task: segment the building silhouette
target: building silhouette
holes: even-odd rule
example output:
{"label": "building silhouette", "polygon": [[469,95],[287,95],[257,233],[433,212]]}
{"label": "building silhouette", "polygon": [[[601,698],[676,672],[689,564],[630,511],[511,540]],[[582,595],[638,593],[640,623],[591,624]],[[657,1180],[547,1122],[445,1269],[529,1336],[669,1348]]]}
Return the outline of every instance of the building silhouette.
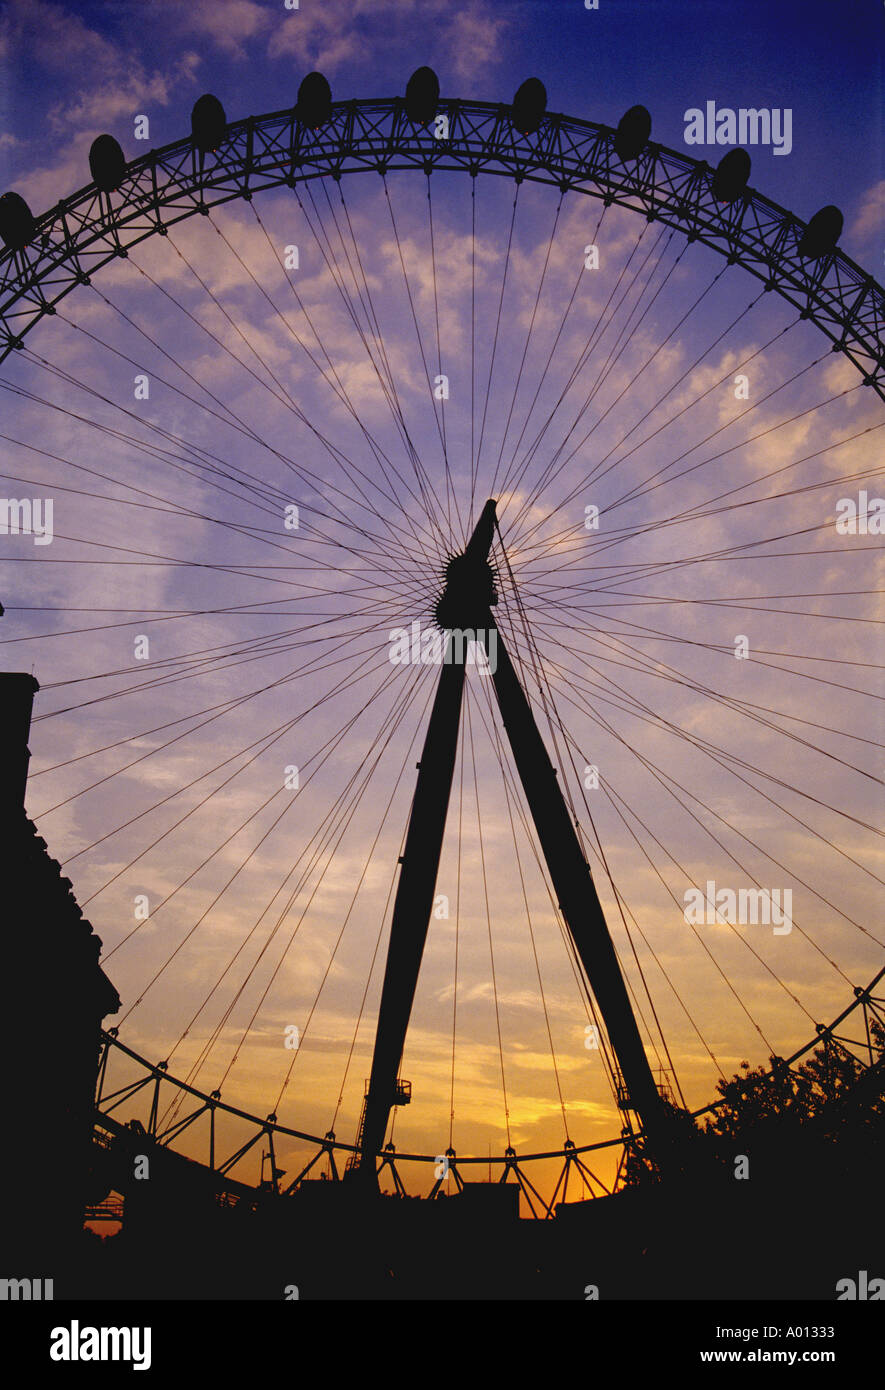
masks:
{"label": "building silhouette", "polygon": [[56,1278],[55,1297],[65,1296],[57,1275],[82,1239],[84,1205],[100,1196],[91,1189],[93,1109],[102,1020],[119,1009],[120,997],[98,963],[102,944],[77,903],[72,886],[25,811],[32,704],[40,685],[32,675],[0,672],[0,834],[5,912],[0,998],[6,1080],[6,1112],[3,1154],[5,1208],[3,1222],[4,1277]]}

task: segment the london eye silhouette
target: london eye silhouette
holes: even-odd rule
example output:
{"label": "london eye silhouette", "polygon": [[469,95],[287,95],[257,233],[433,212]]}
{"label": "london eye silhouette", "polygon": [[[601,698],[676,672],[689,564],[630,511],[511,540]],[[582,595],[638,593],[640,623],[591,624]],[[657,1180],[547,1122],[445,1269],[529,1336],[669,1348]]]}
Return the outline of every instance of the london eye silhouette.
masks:
{"label": "london eye silhouette", "polygon": [[[531,79],[508,105],[442,98],[433,72],[420,68],[403,99],[333,101],[324,78],[310,74],[291,109],[231,122],[214,96],[196,102],[189,136],[130,161],[110,135],[92,144],[90,184],[36,219],[16,193],[0,199],[3,434],[12,485],[54,497],[53,545],[17,551],[3,634],[10,657],[23,641],[40,681],[28,806],[101,934],[123,1015],[104,1035],[96,1101],[96,1144],[111,1154],[129,1144],[179,1154],[230,1204],[283,1201],[320,1184],[443,1198],[484,1179],[519,1191],[523,1213],[547,1220],[561,1203],[617,1192],[631,1160],[664,1153],[674,1107],[703,1117],[740,1060],[791,1067],[823,1044],[873,1066],[872,1021],[881,1020],[877,795],[882,785],[873,522],[864,523],[883,422],[882,288],[836,247],[843,218],[829,205],[805,222],[749,187],[750,156],[732,149],[714,167],[652,141],[649,113],[634,106],[615,128],[548,112],[545,90]],[[743,889],[762,911],[790,888],[792,917],[689,920],[688,891],[710,906],[719,885]],[[860,496],[853,533],[835,527],[837,492]]]}

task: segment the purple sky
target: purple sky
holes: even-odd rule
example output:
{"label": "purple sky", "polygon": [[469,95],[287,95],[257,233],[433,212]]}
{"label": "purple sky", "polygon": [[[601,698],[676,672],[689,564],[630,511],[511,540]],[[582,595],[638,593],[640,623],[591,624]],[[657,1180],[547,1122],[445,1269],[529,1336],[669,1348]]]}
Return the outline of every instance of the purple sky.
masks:
{"label": "purple sky", "polygon": [[[712,1100],[718,1074],[798,1046],[879,968],[881,926],[881,538],[836,531],[839,499],[881,493],[880,402],[787,305],[746,276],[720,259],[622,210],[532,187],[479,180],[474,234],[469,180],[440,175],[388,179],[354,179],[298,199],[284,190],[186,222],[69,298],[0,369],[0,381],[53,404],[2,392],[4,495],[54,498],[53,544],[2,535],[5,667],[38,674],[29,807],[104,941],[130,1044],[234,1102],[317,1132],[353,1133],[368,1067],[394,878],[435,671],[389,663],[390,631],[428,617],[443,550],[456,543],[471,497],[499,496],[503,538],[556,707],[556,763],[570,794],[655,1063],[664,1056],[636,963],[640,962],[688,1103]],[[882,247],[881,6],[832,5],[576,4],[320,3],[221,3],[69,6],[11,2],[0,20],[0,176],[39,212],[86,182],[90,141],[107,129],[132,157],[185,135],[195,98],[214,91],[232,119],[290,106],[307,70],[325,70],[336,97],[397,95],[419,63],[435,65],[445,94],[505,101],[532,72],[547,83],[551,109],[612,124],[637,100],[652,110],[654,138],[715,163],[723,151],[684,145],[684,111],[706,105],[792,110],[792,152],[755,147],[751,185],[804,218],[829,201],[845,211],[844,250],[878,275]],[[438,890],[449,902],[432,925],[403,1067],[416,1099],[397,1122],[397,1144],[435,1152],[448,1144],[455,1006],[454,1142],[460,1151],[531,1149],[613,1136],[619,1126],[551,903],[483,675],[473,670]],[[756,884],[793,893],[793,931],[683,921],[683,894],[710,881],[737,890]],[[522,659],[529,649],[505,568],[500,625]],[[404,427],[436,496],[422,495],[404,440]],[[450,382],[444,413],[427,386],[440,368]],[[150,145],[134,140],[136,116],[150,117]],[[304,1037],[297,1056],[282,1045],[288,1024]],[[587,244],[599,245],[599,270],[581,269]],[[285,504],[299,505],[300,529],[284,529]],[[600,507],[599,530],[584,527],[587,506]]]}

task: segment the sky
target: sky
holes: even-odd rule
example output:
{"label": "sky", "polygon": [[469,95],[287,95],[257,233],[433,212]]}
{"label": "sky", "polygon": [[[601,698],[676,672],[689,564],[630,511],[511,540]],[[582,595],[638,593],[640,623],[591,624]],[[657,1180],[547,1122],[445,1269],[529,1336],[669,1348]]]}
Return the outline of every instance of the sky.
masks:
{"label": "sky", "polygon": [[[104,942],[106,969],[121,995],[120,1038],[241,1107],[315,1133],[353,1137],[368,1069],[396,872],[436,670],[390,662],[391,632],[429,619],[443,564],[487,495],[499,497],[499,614],[574,811],[653,1061],[693,1109],[714,1100],[717,1077],[799,1047],[881,966],[881,539],[836,530],[840,499],[881,493],[881,402],[814,328],[740,269],[625,210],[534,186],[441,174],[357,179],[232,204],[147,242],[68,299],[1,368],[4,496],[53,497],[54,539],[2,535],[2,667],[38,675],[28,806]],[[131,158],[186,135],[194,100],[213,91],[231,119],[291,107],[304,73],[323,70],[337,99],[396,96],[419,64],[434,66],[444,95],[507,103],[527,75],[544,80],[551,110],[612,125],[637,101],[652,111],[652,138],[715,164],[723,150],[685,145],[686,111],[707,106],[791,110],[791,151],[754,146],[751,186],[804,219],[826,203],[843,209],[845,253],[882,277],[882,6],[832,4],[496,3],[302,1],[67,5],[31,0],[6,5],[0,17],[0,182],[40,213],[87,182],[90,143],[108,130]],[[472,668],[429,940],[403,1063],[415,1100],[395,1118],[397,1147],[423,1152],[535,1151],[614,1137],[620,1123],[528,819],[485,675]],[[684,920],[685,893],[711,882],[734,891],[760,885],[792,895],[792,928]]]}

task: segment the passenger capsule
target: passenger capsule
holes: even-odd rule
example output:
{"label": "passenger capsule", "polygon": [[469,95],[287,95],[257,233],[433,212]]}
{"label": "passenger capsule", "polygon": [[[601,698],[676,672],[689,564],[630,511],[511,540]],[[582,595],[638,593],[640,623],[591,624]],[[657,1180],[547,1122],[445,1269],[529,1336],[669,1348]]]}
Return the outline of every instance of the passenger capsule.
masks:
{"label": "passenger capsule", "polygon": [[743,148],[735,148],[726,153],[720,161],[715,171],[712,184],[713,197],[719,202],[728,203],[735,201],[745,190],[750,176],[751,166],[751,158]]}
{"label": "passenger capsule", "polygon": [[217,149],[224,141],[227,129],[226,116],[221,102],[212,94],[204,94],[194,105],[191,117],[192,137],[195,147],[204,154]]}
{"label": "passenger capsule", "polygon": [[418,125],[426,125],[435,118],[440,94],[440,85],[436,73],[430,67],[422,66],[413,73],[407,85],[405,99],[405,109],[409,120]]}
{"label": "passenger capsule", "polygon": [[821,209],[811,218],[801,239],[798,248],[799,254],[807,258],[818,258],[834,251],[843,227],[844,219],[840,209],[834,205],[827,205]]}
{"label": "passenger capsule", "polygon": [[522,134],[533,134],[539,129],[547,107],[547,92],[542,82],[536,78],[529,78],[520,86],[515,95],[512,107],[512,121],[515,128]]}
{"label": "passenger capsule", "polygon": [[297,117],[301,123],[314,129],[318,129],[329,121],[331,115],[332,99],[331,88],[326,78],[320,72],[311,72],[304,78],[299,87],[296,110]]}
{"label": "passenger capsule", "polygon": [[33,238],[36,229],[35,220],[25,200],[17,193],[10,191],[0,196],[0,236],[5,246],[13,250],[20,250]]}
{"label": "passenger capsule", "polygon": [[119,188],[125,175],[126,161],[120,144],[110,134],[101,134],[92,144],[89,155],[89,164],[94,182],[101,191],[110,192]]}
{"label": "passenger capsule", "polygon": [[622,162],[635,160],[648,142],[651,131],[651,115],[643,105],[634,105],[622,116],[616,131],[614,143],[615,151]]}

